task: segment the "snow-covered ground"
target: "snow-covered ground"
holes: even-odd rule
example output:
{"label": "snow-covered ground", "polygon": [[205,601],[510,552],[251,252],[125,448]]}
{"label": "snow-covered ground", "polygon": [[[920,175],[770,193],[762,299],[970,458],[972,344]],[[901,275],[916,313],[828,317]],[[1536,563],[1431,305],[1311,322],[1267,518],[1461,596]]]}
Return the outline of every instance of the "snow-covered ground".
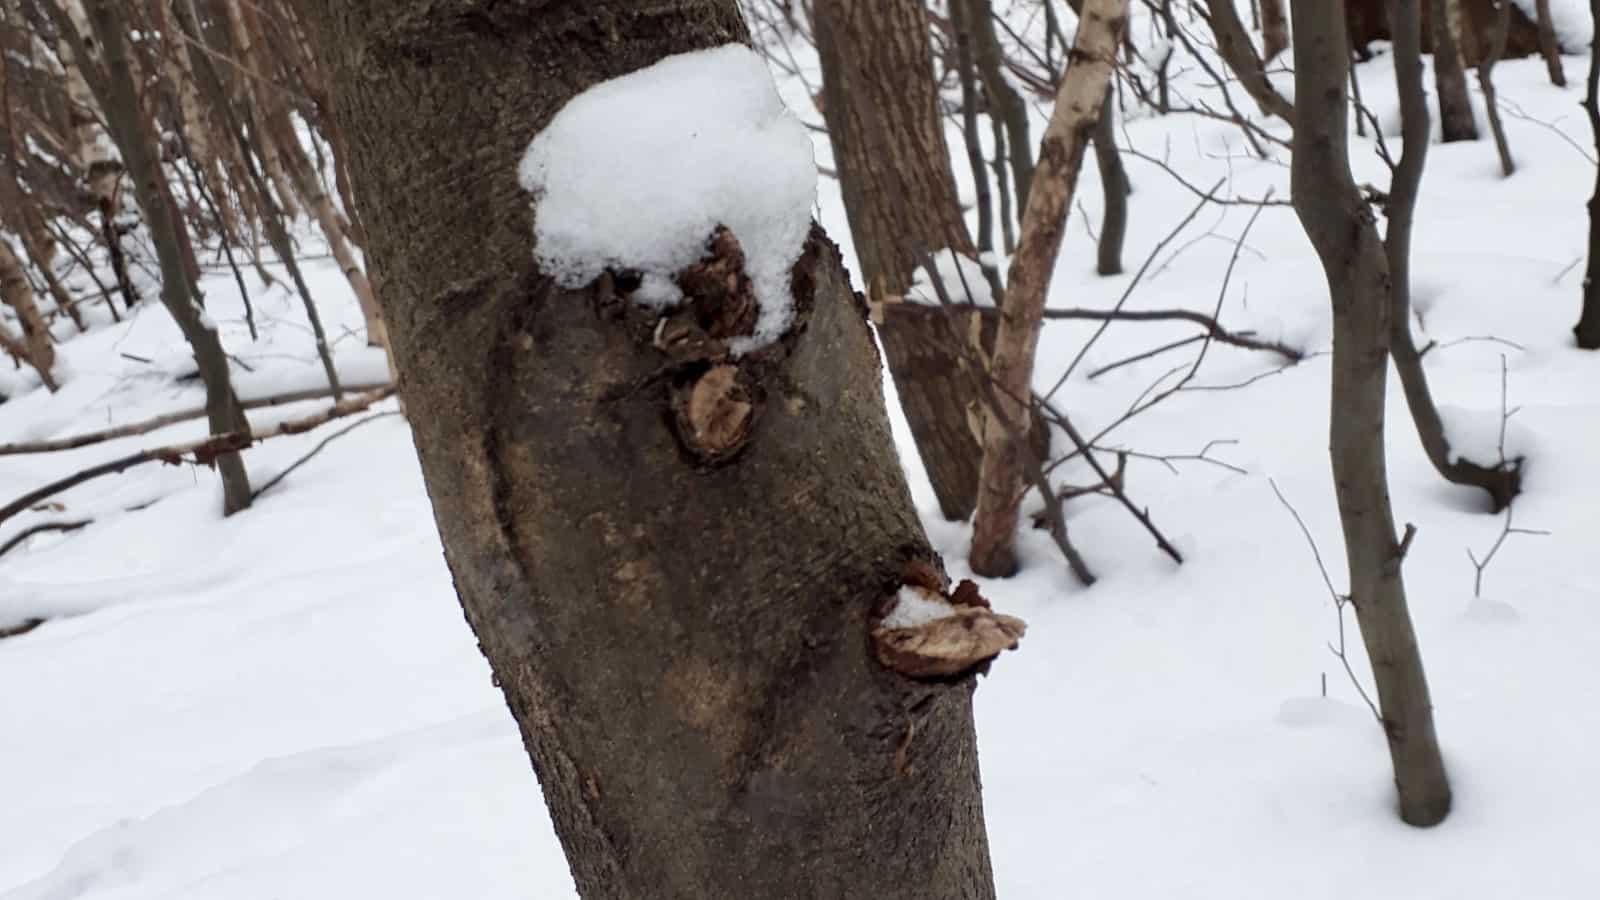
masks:
{"label": "snow-covered ground", "polygon": [[[1498,553],[1475,599],[1469,547],[1481,557],[1502,529],[1472,493],[1442,484],[1422,455],[1397,389],[1390,405],[1390,472],[1397,517],[1419,527],[1405,570],[1457,799],[1445,825],[1417,832],[1396,820],[1383,736],[1329,649],[1338,620],[1305,541],[1271,483],[1298,508],[1341,584],[1342,559],[1326,453],[1328,372],[1325,354],[1284,370],[1273,356],[1214,345],[1193,385],[1106,439],[1146,453],[1192,454],[1208,443],[1229,466],[1130,460],[1127,487],[1188,558],[1174,566],[1123,508],[1100,498],[1069,503],[1071,533],[1102,580],[1090,590],[1076,584],[1042,531],[1024,534],[1025,573],[985,587],[997,606],[1030,622],[1023,648],[1000,659],[976,695],[986,810],[1000,898],[1592,898],[1599,889],[1600,673],[1589,644],[1600,637],[1600,574],[1589,561],[1600,494],[1600,357],[1571,348],[1594,167],[1578,89],[1551,88],[1537,59],[1497,69],[1518,175],[1501,180],[1490,142],[1433,146],[1416,230],[1415,294],[1434,392],[1459,421],[1498,421],[1503,359],[1517,438],[1533,456],[1515,522],[1549,536],[1513,536]],[[390,415],[343,436],[245,513],[224,521],[213,474],[152,465],[62,494],[63,511],[31,513],[0,526],[0,542],[36,521],[94,517],[84,531],[35,537],[0,560],[0,627],[37,615],[52,621],[0,646],[0,898],[567,898],[573,887],[517,734],[455,602],[404,421]],[[68,435],[199,403],[176,329],[156,303],[62,345],[67,386],[53,397],[10,370],[0,374],[0,443]],[[1275,206],[1249,232],[1224,302],[1224,323],[1324,352],[1330,329],[1321,271],[1289,209]],[[264,339],[250,344],[231,277],[219,273],[205,285],[246,397],[315,386],[321,376],[296,300],[279,288],[256,292]],[[1193,117],[1135,115],[1123,139],[1203,188],[1224,177],[1228,195],[1287,197],[1287,168],[1251,158],[1235,129]],[[1160,254],[1129,307],[1211,309],[1250,207],[1209,208]],[[1056,396],[1088,433],[1112,421],[1192,346],[1088,380],[1084,372],[1193,332],[1181,326],[1114,324]],[[1098,227],[1099,185],[1089,169],[1052,292],[1054,305],[1110,306],[1132,277],[1096,278],[1088,226]],[[1132,159],[1130,272],[1188,211],[1195,196],[1158,167]],[[0,457],[0,501],[100,460],[201,433],[196,421],[154,434],[58,454]],[[965,528],[944,522],[898,422],[918,504],[955,577],[964,576]],[[362,320],[335,267],[319,261],[307,272],[334,334],[354,333]],[[1051,387],[1094,327],[1051,324],[1041,349],[1040,389]],[[1362,90],[1392,143],[1399,131],[1387,56],[1361,67]],[[270,440],[245,456],[258,484],[306,452],[321,434]],[[382,380],[383,358],[350,335],[336,349],[349,381]],[[841,244],[848,234],[835,183],[824,178],[817,213]],[[1362,180],[1386,184],[1383,165],[1365,144],[1354,151]],[[810,121],[804,85],[787,80],[781,92]],[[319,408],[309,403],[255,414],[262,423]],[[1350,623],[1354,671],[1369,678]],[[1566,60],[1575,85],[1585,62]]]}

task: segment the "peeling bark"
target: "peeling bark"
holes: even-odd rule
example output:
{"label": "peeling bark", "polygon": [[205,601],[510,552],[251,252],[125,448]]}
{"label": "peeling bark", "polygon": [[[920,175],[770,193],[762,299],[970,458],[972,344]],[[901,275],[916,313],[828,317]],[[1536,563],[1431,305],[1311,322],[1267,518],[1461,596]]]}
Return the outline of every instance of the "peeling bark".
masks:
{"label": "peeling bark", "polygon": [[970,559],[974,573],[993,577],[1009,576],[1017,571],[1014,542],[1023,484],[1023,455],[1030,426],[1031,381],[1048,285],[1053,273],[1087,145],[1098,120],[1127,21],[1127,0],[1085,0],[1072,53],[1073,62],[1061,82],[1051,119],[1041,143],[1039,162],[1024,213],[1019,246],[1012,260],[991,369],[995,398],[983,431],[983,458]]}
{"label": "peeling bark", "polygon": [[[872,336],[832,244],[816,230],[794,271],[797,324],[779,343],[731,361],[717,354],[717,325],[657,342],[660,317],[628,300],[628,272],[611,272],[586,289],[564,290],[539,271],[531,250],[533,210],[517,186],[516,166],[529,141],[576,92],[679,52],[748,39],[734,0],[595,1],[583,4],[465,0],[419,5],[409,0],[305,0],[303,6],[330,74],[373,268],[385,284],[384,303],[422,469],[458,596],[519,725],[583,898],[722,897],[775,900],[795,895],[975,899],[994,897],[979,790],[969,677],[919,682],[882,667],[871,651],[872,610],[899,585],[909,560],[938,567],[913,510],[888,430]],[[733,459],[711,462],[686,454],[672,421],[673,393],[726,364],[738,373],[712,376],[710,421],[723,421],[718,386],[735,382],[761,400],[745,446]],[[738,290],[717,298],[717,321],[738,328]]]}
{"label": "peeling bark", "polygon": [[16,313],[22,332],[22,339],[8,338],[5,347],[7,352],[17,355],[36,370],[47,389],[53,392],[59,387],[52,373],[55,360],[55,353],[51,335],[39,310],[21,262],[4,239],[0,237],[0,299]]}

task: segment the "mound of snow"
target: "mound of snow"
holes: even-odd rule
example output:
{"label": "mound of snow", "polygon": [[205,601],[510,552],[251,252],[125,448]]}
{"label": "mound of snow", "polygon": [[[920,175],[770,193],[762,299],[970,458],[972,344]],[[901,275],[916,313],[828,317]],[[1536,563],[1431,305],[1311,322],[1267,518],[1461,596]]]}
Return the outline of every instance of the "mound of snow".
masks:
{"label": "mound of snow", "polygon": [[807,235],[816,193],[816,170],[811,141],[803,125],[785,107],[760,56],[741,44],[672,56],[642,70],[596,85],[571,100],[531,143],[519,167],[520,184],[535,197],[535,255],[542,269],[566,287],[580,287],[612,267],[642,271],[645,283],[634,299],[664,308],[682,299],[670,276],[704,256],[707,240],[718,225],[727,226],[740,241],[759,310],[754,337],[733,349],[740,352],[768,344],[787,328],[794,313],[788,276]]}

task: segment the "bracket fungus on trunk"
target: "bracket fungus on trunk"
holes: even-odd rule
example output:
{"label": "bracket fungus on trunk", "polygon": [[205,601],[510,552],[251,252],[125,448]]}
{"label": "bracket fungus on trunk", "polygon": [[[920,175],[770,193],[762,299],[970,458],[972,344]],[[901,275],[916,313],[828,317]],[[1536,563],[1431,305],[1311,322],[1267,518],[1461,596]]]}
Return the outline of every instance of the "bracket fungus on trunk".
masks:
{"label": "bracket fungus on trunk", "polygon": [[909,678],[938,679],[959,677],[974,671],[985,672],[989,663],[1003,651],[1016,649],[1027,628],[1021,619],[995,612],[973,581],[963,580],[951,591],[947,580],[922,563],[911,565],[900,588],[885,601],[871,634],[876,656],[883,665]]}

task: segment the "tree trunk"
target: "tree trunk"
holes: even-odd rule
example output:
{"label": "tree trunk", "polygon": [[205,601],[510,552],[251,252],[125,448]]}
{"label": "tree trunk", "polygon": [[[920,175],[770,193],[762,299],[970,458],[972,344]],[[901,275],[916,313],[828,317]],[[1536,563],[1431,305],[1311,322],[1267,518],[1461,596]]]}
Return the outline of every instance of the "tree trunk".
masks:
{"label": "tree trunk", "polygon": [[[190,283],[177,231],[183,225],[173,219],[168,186],[154,138],[148,131],[135,85],[125,40],[128,28],[120,0],[90,0],[89,22],[103,55],[103,76],[90,81],[108,118],[108,125],[126,164],[160,261],[162,301],[175,320],[194,353],[207,396],[208,423],[212,433],[248,432],[249,425],[232,387],[227,361],[216,330],[198,307],[196,287]],[[223,482],[225,516],[249,507],[251,494],[247,474],[238,452],[218,454],[216,463]]]}
{"label": "tree trunk", "polygon": [[991,0],[951,0],[966,3],[968,20],[973,28],[975,60],[989,100],[991,114],[1004,124],[1014,185],[1014,200],[1017,210],[1025,209],[1034,170],[1027,103],[1006,78],[1004,72],[1004,55],[997,36]]}
{"label": "tree trunk", "polygon": [[[1350,54],[1342,4],[1323,0],[1292,0],[1297,46],[1295,95],[1298,99],[1291,172],[1294,207],[1324,266],[1333,309],[1333,342],[1330,452],[1347,557],[1351,601],[1371,664],[1404,822],[1423,827],[1440,823],[1450,811],[1451,794],[1436,736],[1427,681],[1406,601],[1402,570],[1405,547],[1397,541],[1386,476],[1384,421],[1390,306],[1388,265],[1369,210],[1351,175],[1348,156],[1346,80]],[[1418,30],[1415,3],[1410,6],[1411,30]]]}
{"label": "tree trunk", "polygon": [[[961,213],[932,75],[926,11],[922,0],[818,0],[813,13],[824,84],[824,111],[862,278],[874,297],[903,297],[923,261],[944,247],[970,257],[974,251]],[[968,352],[951,329],[920,320],[947,316],[946,310],[924,304],[885,303],[879,333],[906,418],[945,518],[966,520],[975,506],[981,449],[968,424],[968,410],[979,405],[981,371],[963,361]],[[965,298],[959,284],[946,287],[957,301]]]}
{"label": "tree trunk", "polygon": [[1550,80],[1555,86],[1566,87],[1567,83],[1561,56],[1561,49],[1555,33],[1550,7],[1549,0],[1536,0],[1536,25],[1538,33],[1538,40],[1541,54],[1545,60]]}
{"label": "tree trunk", "polygon": [[1492,511],[1503,509],[1520,491],[1520,460],[1473,461],[1453,452],[1441,416],[1434,401],[1411,329],[1410,254],[1414,218],[1429,145],[1430,125],[1422,74],[1420,0],[1391,0],[1397,94],[1401,113],[1403,149],[1394,176],[1385,210],[1389,223],[1384,239],[1392,298],[1390,348],[1418,437],[1432,465],[1450,483],[1483,489],[1489,496]]}
{"label": "tree trunk", "polygon": [[[1261,15],[1263,35],[1263,58],[1266,63],[1270,63],[1290,46],[1289,25],[1283,6],[1283,0],[1261,0]],[[1224,0],[1230,4],[1233,0]]]}
{"label": "tree trunk", "polygon": [[995,398],[984,427],[982,469],[970,559],[973,572],[992,577],[1010,576],[1017,570],[1014,541],[1022,492],[1023,454],[1030,426],[1031,381],[1045,301],[1086,148],[1098,120],[1127,21],[1127,0],[1085,0],[1071,56],[1073,61],[1061,81],[1051,119],[1041,143],[1038,166],[1025,208],[1018,250],[1012,259],[991,368]]}
{"label": "tree trunk", "polygon": [[[1583,283],[1583,293],[1580,319],[1573,329],[1578,347],[1591,350],[1600,349],[1600,168],[1597,168],[1595,186],[1588,203],[1590,224],[1587,261]],[[1600,38],[1591,43],[1591,57],[1585,96],[1583,104],[1588,116],[1595,145],[1600,150]],[[1590,0],[1590,8],[1595,22],[1600,22],[1600,0]]]}
{"label": "tree trunk", "polygon": [[[1459,0],[1426,0],[1431,4],[1429,17],[1433,41],[1434,74],[1441,120],[1442,140],[1448,142],[1478,139],[1478,134],[1457,39],[1462,35]],[[1391,27],[1397,30],[1396,0],[1389,0]]]}
{"label": "tree trunk", "polygon": [[1265,114],[1274,115],[1292,123],[1294,115],[1292,104],[1277,91],[1265,74],[1265,63],[1256,53],[1254,46],[1239,17],[1233,0],[1208,0],[1204,12],[1214,36],[1219,54],[1242,86]]}
{"label": "tree trunk", "polygon": [[1475,69],[1486,108],[1486,114],[1503,175],[1509,177],[1514,174],[1516,167],[1509,146],[1508,140],[1498,108],[1497,95],[1493,81],[1493,69],[1504,52],[1510,25],[1511,0],[1501,0],[1499,11],[1488,38],[1488,45]]}
{"label": "tree trunk", "polygon": [[1129,182],[1115,139],[1115,110],[1111,102],[1111,90],[1108,86],[1106,99],[1102,101],[1101,112],[1094,130],[1093,143],[1105,204],[1097,247],[1097,273],[1104,277],[1123,273],[1122,254],[1127,229]]}
{"label": "tree trunk", "polygon": [[37,306],[32,289],[21,262],[4,239],[0,236],[0,300],[15,312],[23,335],[18,347],[6,347],[11,352],[20,349],[26,362],[37,371],[43,384],[53,393],[59,387],[52,373],[55,360],[55,352],[51,335]]}
{"label": "tree trunk", "polygon": [[457,593],[519,725],[583,898],[862,896],[892,898],[993,898],[981,807],[969,676],[920,682],[877,663],[869,633],[879,601],[906,581],[905,569],[938,566],[919,525],[891,443],[871,333],[852,296],[835,248],[817,231],[793,271],[798,320],[777,345],[727,363],[760,408],[737,457],[698,464],[669,421],[682,378],[652,341],[657,314],[606,294],[604,276],[588,289],[564,290],[539,271],[532,250],[533,214],[516,172],[529,141],[575,93],[676,53],[749,39],[734,0],[593,1],[582,4],[472,0],[419,5],[410,0],[303,0],[335,92],[355,191],[407,395],[416,446]]}

